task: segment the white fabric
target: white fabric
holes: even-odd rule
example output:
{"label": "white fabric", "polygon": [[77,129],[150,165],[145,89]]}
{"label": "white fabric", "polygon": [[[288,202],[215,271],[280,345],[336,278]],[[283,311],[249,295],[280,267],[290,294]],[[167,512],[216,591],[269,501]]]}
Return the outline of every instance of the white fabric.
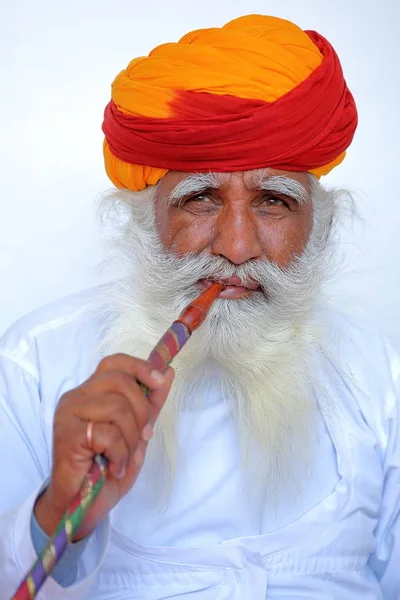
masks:
{"label": "white fabric", "polygon": [[[320,419],[315,471],[295,503],[290,497],[275,510],[267,501],[256,511],[248,488],[241,478],[236,438],[215,378],[210,378],[208,389],[200,390],[195,415],[183,413],[180,425],[180,440],[186,451],[178,470],[177,482],[168,510],[152,490],[146,463],[134,488],[97,530],[80,558],[77,583],[65,589],[49,578],[38,597],[42,600],[166,600],[192,598],[200,600],[328,599],[341,600],[394,600],[400,597],[400,449],[399,422],[400,357],[387,340],[342,315],[328,311],[320,317],[330,324],[330,340],[335,362],[321,358],[320,379],[332,397],[332,407]],[[100,289],[62,301],[26,317],[7,332],[0,343],[0,600],[8,600],[35,558],[28,530],[34,501],[51,467],[52,421],[55,405],[62,394],[84,381],[97,365],[96,348],[102,325],[99,312],[92,308],[92,299],[101,293]]]}

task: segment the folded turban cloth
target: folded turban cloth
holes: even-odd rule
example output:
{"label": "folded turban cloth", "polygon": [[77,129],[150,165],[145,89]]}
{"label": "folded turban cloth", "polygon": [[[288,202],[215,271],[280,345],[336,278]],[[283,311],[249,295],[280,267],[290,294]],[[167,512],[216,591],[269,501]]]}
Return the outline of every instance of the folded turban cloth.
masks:
{"label": "folded turban cloth", "polygon": [[310,172],[318,177],[327,173],[342,161],[354,135],[357,124],[357,113],[354,101],[344,79],[339,59],[329,42],[315,31],[304,31],[289,21],[267,16],[249,15],[233,20],[221,28],[197,30],[186,35],[177,43],[168,43],[155,48],[148,56],[135,59],[116,78],[112,85],[112,99],[106,108],[103,125],[105,166],[108,176],[117,187],[138,191],[155,184],[170,170],[190,172],[234,172],[267,167],[280,170]]}

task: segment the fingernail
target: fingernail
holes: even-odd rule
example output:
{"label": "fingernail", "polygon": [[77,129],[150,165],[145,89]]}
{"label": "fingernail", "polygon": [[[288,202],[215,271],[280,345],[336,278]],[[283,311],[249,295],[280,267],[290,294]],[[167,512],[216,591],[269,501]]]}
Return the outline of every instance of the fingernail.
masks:
{"label": "fingernail", "polygon": [[154,370],[151,372],[151,376],[154,381],[159,385],[161,385],[165,383],[165,378],[163,374],[160,371]]}
{"label": "fingernail", "polygon": [[151,438],[153,434],[153,427],[149,423],[145,425],[142,431],[142,435],[141,436],[144,441],[149,441]]}
{"label": "fingernail", "polygon": [[116,477],[118,480],[123,479],[124,475],[125,477],[126,472],[126,468],[127,467],[123,466],[119,473],[116,476]]}
{"label": "fingernail", "polygon": [[135,452],[133,456],[134,463],[136,466],[140,466],[143,462],[144,458],[144,455],[140,447]]}

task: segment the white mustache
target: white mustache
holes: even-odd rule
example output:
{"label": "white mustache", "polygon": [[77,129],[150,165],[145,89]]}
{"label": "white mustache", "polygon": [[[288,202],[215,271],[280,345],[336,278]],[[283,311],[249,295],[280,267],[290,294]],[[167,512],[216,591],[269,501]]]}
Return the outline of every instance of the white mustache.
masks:
{"label": "white mustache", "polygon": [[287,268],[281,268],[271,261],[265,260],[253,260],[238,266],[231,263],[223,257],[208,256],[200,254],[193,254],[182,257],[163,251],[152,254],[153,267],[151,272],[155,275],[149,283],[155,294],[162,294],[167,302],[172,300],[178,296],[190,301],[198,294],[198,281],[202,279],[221,280],[236,276],[243,282],[251,281],[260,284],[260,289],[254,297],[239,301],[255,303],[264,302],[273,303],[282,310],[293,311],[302,310],[306,285],[311,290],[315,285],[315,262],[308,254],[306,249],[301,256],[294,258]]}
{"label": "white mustache", "polygon": [[239,266],[231,263],[226,259],[221,257],[212,257],[201,255],[190,255],[183,257],[175,256],[164,252],[163,255],[159,255],[164,268],[157,273],[157,279],[162,278],[165,284],[164,272],[174,273],[174,282],[178,289],[182,291],[195,284],[202,279],[212,280],[217,281],[234,277],[238,277],[243,283],[250,282],[258,282],[262,288],[264,283],[269,284],[274,277],[283,275],[285,271],[281,269],[271,262],[265,261],[249,262]]}

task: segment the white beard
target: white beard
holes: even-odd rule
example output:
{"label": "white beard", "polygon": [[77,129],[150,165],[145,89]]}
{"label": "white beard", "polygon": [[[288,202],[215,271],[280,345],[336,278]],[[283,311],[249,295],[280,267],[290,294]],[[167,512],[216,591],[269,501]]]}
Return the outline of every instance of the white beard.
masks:
{"label": "white beard", "polygon": [[270,263],[246,264],[236,268],[220,257],[212,259],[199,255],[180,258],[165,252],[158,237],[153,214],[154,188],[140,193],[117,192],[105,199],[108,205],[113,198],[121,212],[125,223],[117,225],[118,234],[116,242],[118,271],[125,270],[124,277],[111,285],[107,299],[107,306],[112,308],[107,331],[101,349],[103,354],[122,352],[146,359],[156,343],[186,305],[200,293],[196,281],[211,275],[224,278],[237,274],[242,280],[251,277],[262,283],[263,291],[241,300],[215,300],[205,323],[194,334],[173,362],[176,376],[166,404],[159,417],[146,459],[160,473],[165,473],[164,490],[171,491],[175,475],[177,452],[184,454],[185,448],[179,445],[178,430],[180,411],[190,402],[191,394],[215,370],[241,444],[244,470],[250,481],[268,482],[269,491],[287,489],[285,483],[291,481],[297,488],[305,470],[309,470],[312,463],[315,425],[318,408],[313,391],[314,383],[313,354],[318,347],[321,335],[315,314],[321,299],[321,284],[332,271],[331,226],[336,204],[333,192],[327,192],[312,178],[311,183],[314,206],[314,227],[305,251],[284,271]]}

